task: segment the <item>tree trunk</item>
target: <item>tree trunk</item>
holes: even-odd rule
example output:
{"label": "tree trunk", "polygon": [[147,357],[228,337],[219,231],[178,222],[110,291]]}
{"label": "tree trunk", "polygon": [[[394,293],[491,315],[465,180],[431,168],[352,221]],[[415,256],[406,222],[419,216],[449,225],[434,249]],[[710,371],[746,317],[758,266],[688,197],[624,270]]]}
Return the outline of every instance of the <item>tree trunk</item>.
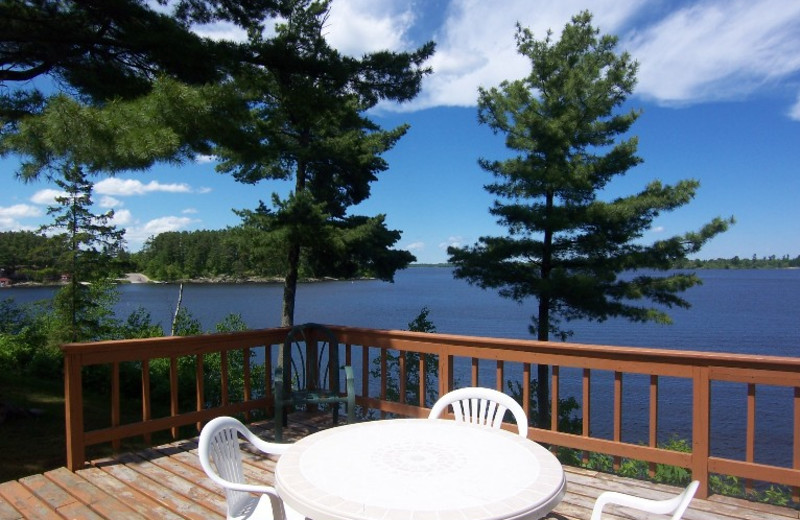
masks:
{"label": "tree trunk", "polygon": [[288,271],[284,281],[284,286],[282,306],[282,311],[281,326],[286,327],[290,327],[294,325],[294,314],[298,277],[300,254],[300,246],[297,244],[290,244],[288,255]]}
{"label": "tree trunk", "polygon": [[177,322],[180,310],[182,304],[183,290],[183,282],[179,286],[178,298],[172,322],[170,335],[175,337],[176,332]]}
{"label": "tree trunk", "polygon": [[[549,398],[549,366],[545,364],[537,364],[537,391],[538,427],[544,429],[549,428],[550,419]],[[548,341],[549,337],[549,299],[545,297],[540,297],[538,318],[539,322],[537,333],[537,339],[540,341]]]}
{"label": "tree trunk", "polygon": [[[549,391],[549,366],[540,364],[537,367],[537,387],[538,427],[546,430],[550,424]],[[542,341],[548,341],[550,328],[549,322],[550,300],[549,292],[546,288],[539,296],[538,321],[537,340]],[[545,226],[543,241],[542,261],[540,275],[542,280],[548,280],[552,269],[553,239],[553,232],[549,226]],[[546,219],[552,215],[554,203],[554,193],[550,190],[546,195]]]}

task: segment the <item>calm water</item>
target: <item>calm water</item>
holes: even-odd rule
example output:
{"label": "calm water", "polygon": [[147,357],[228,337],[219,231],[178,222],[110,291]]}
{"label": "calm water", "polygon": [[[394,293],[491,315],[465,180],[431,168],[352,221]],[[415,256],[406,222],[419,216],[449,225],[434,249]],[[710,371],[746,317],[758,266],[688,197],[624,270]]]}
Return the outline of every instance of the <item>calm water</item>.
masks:
{"label": "calm water", "polygon": [[[671,310],[674,325],[638,324],[612,319],[604,323],[572,322],[573,342],[800,357],[800,270],[700,270],[703,285],[683,293],[693,308]],[[299,286],[295,320],[387,329],[406,329],[424,306],[430,309],[429,317],[439,332],[495,337],[530,338],[528,327],[536,302],[520,305],[452,278],[450,268],[413,268],[397,273],[395,284],[376,281],[310,283]],[[281,284],[216,285],[184,285],[183,304],[209,331],[229,313],[239,313],[251,328],[279,326],[282,291]],[[791,391],[773,387],[759,387],[757,402],[757,461],[776,462],[791,460]],[[712,389],[714,401],[712,423],[712,454],[741,458],[744,449],[745,385],[715,383]],[[149,310],[154,321],[168,329],[178,296],[178,285],[122,285],[117,314],[123,318],[140,306]],[[685,412],[692,396],[687,381],[664,378],[661,383],[659,429],[663,440],[675,434],[688,439],[691,431],[691,418]],[[625,440],[637,442],[646,437],[647,376],[626,375],[624,400]],[[597,372],[593,376],[592,429],[595,436],[610,437],[611,373]],[[0,298],[13,297],[19,304],[52,296],[53,288],[14,288],[0,290]],[[562,374],[565,395],[580,395],[580,373],[566,370]],[[481,371],[481,385],[494,386],[494,367],[487,364]]]}

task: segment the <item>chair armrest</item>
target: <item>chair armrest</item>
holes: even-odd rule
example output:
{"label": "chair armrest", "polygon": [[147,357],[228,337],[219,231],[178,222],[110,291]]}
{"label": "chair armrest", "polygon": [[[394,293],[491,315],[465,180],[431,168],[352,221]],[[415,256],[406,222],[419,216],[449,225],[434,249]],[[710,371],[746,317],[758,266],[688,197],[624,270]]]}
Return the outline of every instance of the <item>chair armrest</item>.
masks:
{"label": "chair armrest", "polygon": [[605,505],[612,504],[633,508],[642,511],[655,514],[667,514],[673,511],[682,497],[680,496],[665,500],[659,500],[649,499],[617,492],[608,491],[601,493],[595,504],[591,518],[591,520],[600,520],[602,511]]}
{"label": "chair armrest", "polygon": [[268,494],[277,497],[279,497],[275,488],[271,486],[240,483],[233,482],[223,479],[215,474],[212,476],[210,475],[215,482],[224,488],[230,490],[252,493],[259,494]]}
{"label": "chair armrest", "polygon": [[354,379],[354,374],[352,366],[346,365],[344,367],[346,379],[346,391],[348,396],[355,394]]}

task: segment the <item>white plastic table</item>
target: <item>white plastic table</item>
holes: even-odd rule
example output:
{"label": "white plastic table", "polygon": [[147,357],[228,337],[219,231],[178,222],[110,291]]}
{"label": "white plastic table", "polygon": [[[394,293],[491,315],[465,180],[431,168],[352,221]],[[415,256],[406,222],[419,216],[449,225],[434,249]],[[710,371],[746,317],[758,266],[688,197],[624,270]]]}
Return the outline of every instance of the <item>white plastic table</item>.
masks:
{"label": "white plastic table", "polygon": [[562,499],[566,490],[565,474],[559,461],[542,446],[513,433],[448,420],[412,419],[395,419],[359,423],[332,428],[307,436],[293,445],[280,457],[275,470],[276,489],[283,500],[297,511],[315,520],[403,519],[407,520],[466,519],[538,519],[550,512]]}

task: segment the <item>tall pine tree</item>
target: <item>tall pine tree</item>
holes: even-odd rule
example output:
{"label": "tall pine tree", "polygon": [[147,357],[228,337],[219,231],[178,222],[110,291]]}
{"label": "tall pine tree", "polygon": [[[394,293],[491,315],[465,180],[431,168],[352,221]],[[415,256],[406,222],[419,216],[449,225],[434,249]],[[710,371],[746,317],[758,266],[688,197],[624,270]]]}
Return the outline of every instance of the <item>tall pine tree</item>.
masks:
{"label": "tall pine tree", "polygon": [[[385,131],[362,114],[381,100],[407,101],[417,95],[423,75],[430,71],[421,65],[433,52],[433,44],[429,43],[412,53],[377,52],[358,59],[342,56],[326,42],[324,33],[329,1],[290,0],[291,12],[272,39],[264,41],[259,34],[252,34],[253,65],[236,80],[250,101],[252,120],[245,128],[249,135],[235,145],[222,148],[218,154],[223,160],[219,168],[241,182],[253,184],[266,179],[293,179],[293,190],[284,199],[273,194],[271,209],[264,205],[255,212],[243,212],[245,223],[258,221],[258,226],[282,237],[286,267],[281,323],[285,326],[293,324],[297,282],[304,265],[311,276],[351,276],[359,272],[391,281],[395,271],[413,260],[411,253],[390,249],[400,239],[400,232],[385,228],[384,216],[368,217],[347,215],[348,208],[369,198],[371,184],[388,166],[381,155],[392,148],[408,129],[405,125]],[[281,68],[273,68],[257,63],[258,56],[283,56]]]}
{"label": "tall pine tree", "polygon": [[118,230],[110,222],[114,215],[113,211],[98,214],[92,213],[92,183],[88,181],[80,166],[73,163],[65,163],[60,171],[61,176],[54,181],[63,192],[55,200],[55,205],[48,208],[48,215],[53,216],[53,223],[43,226],[42,231],[53,232],[63,245],[61,257],[55,262],[67,279],[67,283],[57,294],[54,301],[56,314],[63,322],[63,341],[86,341],[103,337],[108,331],[104,329],[113,322],[112,305],[116,294],[109,284],[111,277],[117,273],[114,264],[123,247],[124,230]]}
{"label": "tall pine tree", "polygon": [[[533,298],[539,301],[530,329],[538,340],[549,341],[551,334],[565,340],[571,333],[562,322],[577,319],[602,321],[614,316],[636,321],[670,322],[665,308],[690,306],[678,293],[701,282],[693,273],[670,272],[658,277],[649,270],[665,271],[700,248],[733,221],[717,218],[693,232],[645,244],[642,237],[660,214],[690,203],[700,183],[686,179],[671,187],[654,181],[637,194],[609,199],[605,190],[611,180],[640,163],[637,138],[625,136],[640,114],[619,109],[634,89],[637,65],[627,53],[616,54],[617,38],[603,34],[591,25],[592,15],[586,11],[573,18],[556,42],[550,32],[544,40],[536,40],[530,30],[517,26],[517,51],[531,60],[531,73],[521,80],[504,82],[497,88],[479,90],[479,122],[506,136],[506,146],[517,155],[501,161],[481,159],[480,165],[496,179],[485,188],[497,198],[490,211],[508,231],[507,236],[481,237],[474,246],[448,249],[457,276],[484,288],[498,289],[502,296],[521,302]],[[537,399],[539,426],[547,427],[549,420],[549,366],[538,366]],[[658,305],[657,309],[641,301],[646,300]]]}

